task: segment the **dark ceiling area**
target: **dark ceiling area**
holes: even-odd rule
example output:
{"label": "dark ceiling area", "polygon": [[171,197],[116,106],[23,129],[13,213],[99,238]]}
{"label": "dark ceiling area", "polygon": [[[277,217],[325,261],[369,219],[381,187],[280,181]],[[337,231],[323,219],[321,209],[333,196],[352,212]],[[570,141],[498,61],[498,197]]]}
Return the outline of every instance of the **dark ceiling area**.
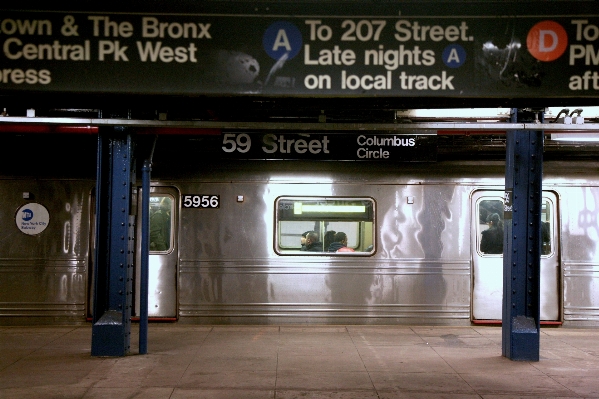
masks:
{"label": "dark ceiling area", "polygon": [[[398,120],[397,111],[417,109],[494,108],[530,108],[539,110],[545,107],[596,106],[599,102],[594,91],[568,91],[565,96],[556,91],[554,81],[547,81],[542,95],[534,95],[536,87],[524,88],[522,69],[512,70],[510,79],[499,79],[495,85],[485,86],[484,74],[479,76],[478,87],[472,72],[479,71],[475,67],[465,77],[464,87],[470,84],[477,89],[464,96],[457,90],[449,95],[416,91],[376,92],[361,89],[343,96],[310,95],[307,91],[290,92],[279,96],[277,91],[266,91],[262,94],[256,94],[255,86],[235,87],[218,95],[201,85],[197,95],[175,95],[186,91],[179,89],[170,91],[166,83],[158,89],[143,92],[147,88],[141,84],[130,91],[119,86],[110,91],[108,84],[115,75],[96,75],[79,86],[60,86],[58,91],[6,86],[0,92],[0,112],[3,116],[26,117],[28,109],[34,109],[36,118],[123,119],[145,121],[198,121],[230,123],[245,122],[276,124],[383,124],[422,122],[456,122],[460,117],[440,119]],[[435,24],[448,16],[464,19],[474,26],[479,17],[500,16],[509,19],[561,17],[572,15],[596,16],[598,1],[594,0],[573,1],[553,0],[520,2],[511,0],[405,0],[400,1],[374,0],[301,0],[258,1],[242,0],[166,0],[96,1],[84,0],[77,2],[60,0],[48,2],[35,1],[1,4],[0,9],[9,12],[46,12],[50,15],[63,12],[83,13],[152,14],[238,16],[273,18],[287,15],[292,20],[298,16],[385,16],[396,18],[432,18]],[[506,133],[493,134],[441,134],[437,137],[438,159],[505,159]],[[599,154],[599,145],[552,141],[550,134],[545,134],[545,159],[563,159],[569,157],[596,159]],[[192,157],[209,154],[217,143],[206,144],[210,139],[176,135],[159,139],[168,151],[188,151]],[[485,22],[479,29],[480,42],[465,40],[464,46],[474,43],[481,46],[488,38],[489,25]],[[77,78],[76,62],[64,69],[68,81]],[[244,50],[243,46],[236,47],[243,35],[229,43],[224,39],[225,49]],[[511,37],[502,30],[496,34],[497,44]],[[140,75],[138,63],[131,75],[123,74],[122,81]],[[159,70],[155,78],[143,82],[169,81]],[[580,74],[576,68],[568,75],[585,76],[587,67],[581,66]],[[101,92],[85,86],[98,81]],[[12,136],[16,146],[23,135],[16,134]],[[566,73],[559,66],[553,68],[561,75]],[[192,80],[181,78],[186,88]],[[89,71],[83,68],[78,75],[86,75]],[[106,63],[96,73],[105,72]],[[178,84],[178,71],[172,79]],[[587,117],[586,123],[599,123]],[[426,73],[415,67],[415,74]],[[264,49],[255,52],[265,57]],[[224,19],[242,23],[246,20]],[[553,72],[549,62],[546,71]],[[540,64],[532,59],[535,69]],[[108,76],[104,81],[96,76]]]}
{"label": "dark ceiling area", "polygon": [[166,113],[169,120],[178,121],[196,120],[271,122],[281,121],[290,122],[307,122],[312,123],[322,121],[322,114],[326,115],[326,121],[330,123],[396,123],[395,112],[399,110],[414,109],[483,108],[523,108],[568,107],[574,103],[578,106],[596,106],[599,102],[593,98],[478,98],[385,97],[333,97],[327,98],[291,97],[237,96],[193,96],[177,97],[172,96],[124,95],[54,94],[43,93],[11,94],[0,94],[0,111],[5,109],[9,116],[26,116],[27,109],[35,109],[38,117],[122,118],[148,120],[157,119],[159,113]]}

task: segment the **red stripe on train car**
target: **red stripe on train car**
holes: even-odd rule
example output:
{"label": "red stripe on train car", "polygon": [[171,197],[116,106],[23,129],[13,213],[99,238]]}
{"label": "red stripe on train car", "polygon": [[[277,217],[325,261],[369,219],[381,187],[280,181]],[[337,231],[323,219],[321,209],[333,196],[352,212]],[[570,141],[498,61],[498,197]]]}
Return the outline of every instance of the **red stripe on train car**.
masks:
{"label": "red stripe on train car", "polygon": [[99,131],[99,127],[95,126],[83,126],[61,125],[45,125],[23,124],[0,124],[0,133],[29,133],[33,134],[46,133],[57,133],[80,134],[97,134]]}

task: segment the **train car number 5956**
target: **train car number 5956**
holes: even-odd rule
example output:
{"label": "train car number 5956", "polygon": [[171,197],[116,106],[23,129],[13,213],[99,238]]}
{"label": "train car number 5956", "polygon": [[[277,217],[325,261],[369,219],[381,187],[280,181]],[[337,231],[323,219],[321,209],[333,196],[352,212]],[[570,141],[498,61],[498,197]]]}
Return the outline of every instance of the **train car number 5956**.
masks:
{"label": "train car number 5956", "polygon": [[220,195],[183,195],[182,208],[198,208],[202,209],[207,208],[220,208]]}

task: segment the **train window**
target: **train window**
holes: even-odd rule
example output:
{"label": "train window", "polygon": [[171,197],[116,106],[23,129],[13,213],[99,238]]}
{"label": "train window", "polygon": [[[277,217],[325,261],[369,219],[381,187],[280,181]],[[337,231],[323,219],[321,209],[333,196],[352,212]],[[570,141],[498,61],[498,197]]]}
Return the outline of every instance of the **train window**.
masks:
{"label": "train window", "polygon": [[173,197],[168,195],[150,195],[150,252],[168,252],[172,246],[171,229],[172,231],[172,209],[174,202]]}
{"label": "train window", "polygon": [[541,213],[541,255],[550,255],[552,252],[553,222],[553,205],[551,201],[547,198],[543,198]]}
{"label": "train window", "polygon": [[[504,231],[503,208],[503,199],[480,198],[477,205],[478,221],[477,233],[480,238],[479,241],[478,251],[484,255],[492,255],[503,254],[503,241]],[[552,244],[553,230],[553,204],[549,198],[544,197],[542,201],[541,218],[541,255],[551,255],[553,246]]]}
{"label": "train window", "polygon": [[362,255],[374,253],[374,223],[375,207],[374,200],[369,198],[334,198],[296,197],[281,197],[276,200],[276,218],[275,251],[281,255]]}
{"label": "train window", "polygon": [[484,255],[503,255],[503,243],[504,237],[503,220],[504,206],[503,199],[486,197],[480,199],[477,204],[478,223],[477,228],[477,236],[481,238],[478,241],[478,251]]}

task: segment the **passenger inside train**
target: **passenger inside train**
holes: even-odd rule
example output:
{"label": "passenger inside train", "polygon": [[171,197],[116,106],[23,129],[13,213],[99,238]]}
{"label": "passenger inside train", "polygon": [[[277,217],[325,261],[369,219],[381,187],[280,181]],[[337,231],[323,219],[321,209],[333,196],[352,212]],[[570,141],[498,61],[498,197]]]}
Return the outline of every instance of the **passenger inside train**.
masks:
{"label": "passenger inside train", "polygon": [[551,253],[551,237],[550,226],[549,222],[542,221],[541,224],[541,252],[543,255],[547,255]]}
{"label": "passenger inside train", "polygon": [[309,232],[311,231],[307,231],[303,233],[302,233],[300,241],[301,247],[300,246],[300,251],[306,251],[306,238]]}
{"label": "passenger inside train", "polygon": [[163,197],[159,202],[157,207],[151,207],[150,212],[150,251],[167,251],[170,246],[170,237],[171,215],[170,216],[171,200],[169,197]]}
{"label": "passenger inside train", "polygon": [[504,234],[502,221],[497,213],[489,214],[486,220],[489,227],[481,233],[482,235],[480,247],[481,251],[486,254],[503,254],[503,236]]}
{"label": "passenger inside train", "polygon": [[321,252],[323,247],[323,243],[319,241],[319,238],[317,233],[312,231],[312,232],[308,233],[306,237],[306,251],[313,252]]}
{"label": "passenger inside train", "polygon": [[329,230],[325,233],[324,238],[324,244],[323,249],[324,251],[328,251],[329,247],[336,241],[335,239],[336,231],[334,230]]}
{"label": "passenger inside train", "polygon": [[337,232],[334,237],[334,242],[332,242],[328,248],[328,252],[356,252],[351,248],[347,247],[348,240],[347,235],[343,232]]}

